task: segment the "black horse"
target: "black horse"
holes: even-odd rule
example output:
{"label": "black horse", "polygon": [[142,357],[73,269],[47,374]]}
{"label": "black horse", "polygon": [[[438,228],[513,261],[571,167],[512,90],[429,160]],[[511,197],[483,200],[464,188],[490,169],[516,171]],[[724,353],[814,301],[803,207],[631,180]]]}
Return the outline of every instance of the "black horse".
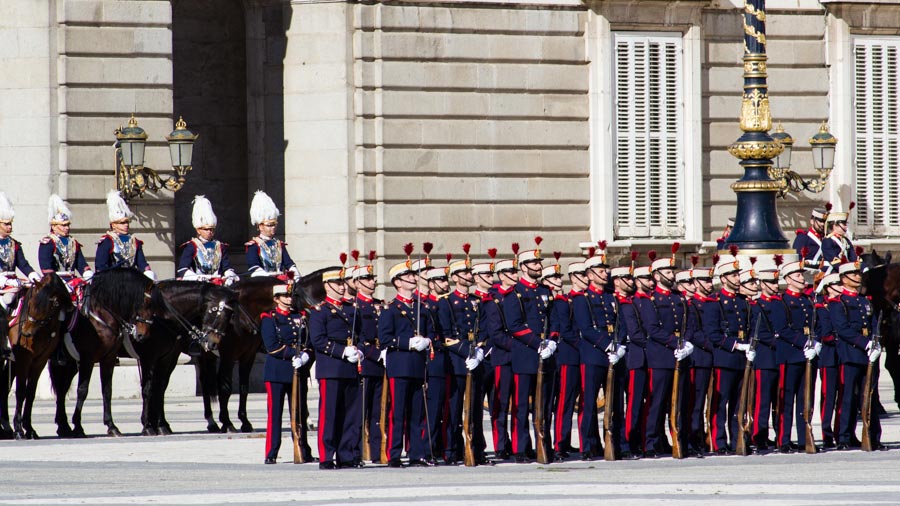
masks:
{"label": "black horse", "polygon": [[[228,402],[233,390],[233,368],[236,361],[239,366],[239,396],[238,417],[241,422],[240,432],[252,432],[253,428],[247,416],[247,397],[249,393],[250,375],[256,355],[261,349],[262,342],[259,332],[260,315],[273,309],[272,287],[286,282],[276,277],[247,277],[232,286],[238,294],[238,305],[225,338],[219,344],[218,365],[216,356],[205,352],[198,361],[198,366],[204,405],[204,416],[208,423],[208,432],[238,432],[229,418]],[[324,300],[324,286],[321,281],[323,272],[331,269],[326,267],[304,276],[294,285],[293,296],[295,307],[301,308],[308,307]],[[220,427],[213,418],[211,403],[214,396],[218,398]]]}
{"label": "black horse", "polygon": [[[97,273],[85,290],[84,299],[72,332],[72,347],[76,356],[63,364],[51,360],[50,373],[52,387],[56,395],[56,414],[57,432],[60,437],[86,437],[81,422],[81,413],[87,395],[94,364],[99,362],[103,403],[103,421],[107,428],[107,435],[121,436],[121,432],[114,424],[111,412],[112,378],[117,353],[126,338],[138,344],[149,336],[154,314],[162,313],[163,308],[155,307],[154,302],[160,299],[154,295],[154,283],[135,269],[118,268]],[[65,398],[76,372],[78,376],[77,400],[72,419],[72,428],[68,424],[65,406]]]}
{"label": "black horse", "polygon": [[885,368],[890,375],[894,386],[894,400],[900,408],[900,263],[891,263],[892,256],[889,251],[883,258],[874,251],[862,256],[869,269],[863,276],[864,293],[871,297],[874,311],[881,316],[881,335],[885,358]]}

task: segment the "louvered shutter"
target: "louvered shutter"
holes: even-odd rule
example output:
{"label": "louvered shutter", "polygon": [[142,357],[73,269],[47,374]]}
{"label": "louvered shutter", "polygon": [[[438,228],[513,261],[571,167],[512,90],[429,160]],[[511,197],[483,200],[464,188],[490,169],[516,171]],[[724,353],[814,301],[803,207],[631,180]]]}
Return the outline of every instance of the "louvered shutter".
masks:
{"label": "louvered shutter", "polygon": [[684,236],[683,191],[682,182],[684,177],[683,132],[684,101],[682,95],[682,40],[680,35],[628,33],[621,32],[614,35],[615,54],[614,71],[615,108],[614,129],[615,197],[615,234],[617,238],[677,238]]}
{"label": "louvered shutter", "polygon": [[855,180],[857,209],[857,234],[869,236],[900,235],[900,88],[900,76],[897,69],[900,64],[900,38],[859,37],[854,40],[854,149]]}

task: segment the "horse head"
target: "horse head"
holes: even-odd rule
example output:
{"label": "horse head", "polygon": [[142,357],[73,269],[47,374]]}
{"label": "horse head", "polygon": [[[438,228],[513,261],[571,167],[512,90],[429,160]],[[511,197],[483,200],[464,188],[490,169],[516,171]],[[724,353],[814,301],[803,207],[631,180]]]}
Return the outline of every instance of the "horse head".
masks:
{"label": "horse head", "polygon": [[18,328],[20,344],[31,351],[34,337],[41,329],[49,329],[54,324],[60,321],[62,312],[72,309],[72,302],[65,284],[54,271],[43,275],[40,281],[33,284],[26,292],[24,296],[22,312],[20,316]]}
{"label": "horse head", "polygon": [[206,352],[217,349],[228,329],[237,304],[237,295],[230,289],[212,285],[207,296],[205,298],[206,306],[201,325],[201,334],[200,343]]}
{"label": "horse head", "polygon": [[117,268],[98,273],[93,277],[89,289],[90,311],[99,310],[94,315],[104,326],[122,336],[130,336],[136,341],[141,342],[148,337],[156,315],[161,311],[154,282],[136,270],[128,268]]}

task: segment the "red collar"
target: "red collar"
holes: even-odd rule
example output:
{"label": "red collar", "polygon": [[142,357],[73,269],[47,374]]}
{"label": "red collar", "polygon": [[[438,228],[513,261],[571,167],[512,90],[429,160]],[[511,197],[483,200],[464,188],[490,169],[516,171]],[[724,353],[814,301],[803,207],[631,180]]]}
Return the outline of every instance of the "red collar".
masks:
{"label": "red collar", "polygon": [[497,292],[503,295],[506,295],[510,293],[514,290],[514,286],[512,286],[508,288],[503,288],[502,286],[498,286],[497,290],[499,291]]}
{"label": "red collar", "polygon": [[634,294],[635,299],[636,298],[643,299],[651,299],[651,296],[642,292],[639,291]]}
{"label": "red collar", "polygon": [[529,288],[534,289],[538,287],[538,285],[539,284],[530,282],[523,278],[520,278],[519,283]]}
{"label": "red collar", "polygon": [[630,297],[617,291],[613,293],[615,294],[614,295],[619,302],[621,303],[630,301]]}
{"label": "red collar", "polygon": [[557,293],[554,298],[557,300],[568,301],[568,299],[565,294],[561,293]]}
{"label": "red collar", "polygon": [[604,293],[602,289],[597,288],[592,284],[590,284],[588,288],[589,291],[596,294],[601,295]]}
{"label": "red collar", "polygon": [[845,295],[853,297],[858,296],[858,292],[854,290],[852,290],[848,288],[842,288],[842,294]]}
{"label": "red collar", "polygon": [[783,299],[780,295],[767,296],[761,293],[760,298],[764,301],[778,301]]}
{"label": "red collar", "polygon": [[337,300],[330,297],[326,296],[325,301],[337,307],[341,306],[343,302],[342,300]]}
{"label": "red collar", "polygon": [[784,294],[789,295],[795,297],[800,297],[804,295],[803,293],[794,291],[795,290],[790,289],[786,289]]}
{"label": "red collar", "polygon": [[469,294],[464,292],[461,292],[458,288],[454,290],[454,292],[459,298],[466,299],[469,297]]}
{"label": "red collar", "polygon": [[420,298],[424,300],[428,298],[430,296],[422,294],[417,288],[413,293],[413,298]]}
{"label": "red collar", "polygon": [[279,308],[276,307],[275,312],[275,313],[279,314],[283,316],[289,316],[290,314],[290,310],[286,310]]}
{"label": "red collar", "polygon": [[413,303],[414,299],[410,298],[406,298],[402,296],[398,293],[395,297],[395,299],[406,304],[406,305],[410,305]]}
{"label": "red collar", "polygon": [[693,298],[698,301],[703,302],[714,302],[718,300],[714,297],[707,297],[695,292]]}
{"label": "red collar", "polygon": [[438,299],[437,295],[431,294],[430,293],[427,297],[427,300],[434,302],[436,302]]}
{"label": "red collar", "polygon": [[346,301],[351,302],[354,300],[354,296],[346,295],[342,297],[342,300]]}
{"label": "red collar", "polygon": [[729,298],[734,298],[736,297],[736,293],[730,291],[723,287],[720,292],[723,295]]}
{"label": "red collar", "polygon": [[368,303],[370,303],[374,301],[374,299],[359,293],[357,293],[357,298],[362,301]]}
{"label": "red collar", "polygon": [[478,297],[482,299],[485,299],[488,295],[489,297],[490,293],[477,288],[476,287],[474,294]]}
{"label": "red collar", "polygon": [[657,285],[655,288],[656,293],[667,296],[671,295],[671,290],[668,290]]}
{"label": "red collar", "polygon": [[822,235],[818,234],[814,229],[810,228],[809,229],[807,233],[809,234],[807,235],[812,235],[820,239],[822,238]]}
{"label": "red collar", "polygon": [[577,296],[583,295],[584,293],[584,291],[580,291],[573,289],[571,291],[570,289],[569,296],[571,298]]}

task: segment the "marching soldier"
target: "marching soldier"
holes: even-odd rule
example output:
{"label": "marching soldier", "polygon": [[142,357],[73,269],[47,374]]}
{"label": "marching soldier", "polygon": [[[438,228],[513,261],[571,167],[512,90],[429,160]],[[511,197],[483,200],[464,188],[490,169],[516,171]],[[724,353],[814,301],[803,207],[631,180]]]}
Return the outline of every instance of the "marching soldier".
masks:
{"label": "marching soldier", "polygon": [[[538,283],[542,270],[540,250],[534,249],[518,253],[517,258],[520,277],[512,292],[504,296],[502,303],[504,318],[514,339],[512,343],[512,370],[514,377],[512,436],[512,450],[516,463],[525,463],[529,461],[526,451],[530,444],[529,417],[529,398],[535,396],[536,376],[542,360],[550,359],[557,347],[556,341],[549,339],[549,335],[557,329],[548,328],[550,291]],[[543,384],[542,395],[544,399],[550,398],[552,382],[548,381]],[[540,428],[544,435],[535,434],[536,438],[543,437],[545,441],[551,441],[547,423]],[[542,238],[538,237],[534,240],[539,247]]]}
{"label": "marching soldier", "polygon": [[[275,307],[273,311],[261,314],[260,332],[267,355],[264,366],[263,379],[266,385],[268,413],[265,464],[275,464],[281,444],[281,431],[284,397],[288,397],[290,409],[299,409],[291,404],[291,391],[295,369],[300,371],[299,386],[301,390],[299,411],[301,415],[297,423],[305,425],[308,417],[307,396],[307,381],[311,367],[312,351],[307,342],[308,331],[306,327],[305,316],[291,307],[291,285],[278,284],[272,288]],[[308,463],[313,460],[308,442],[304,440],[299,442],[305,459]]]}
{"label": "marching soldier", "polygon": [[384,374],[384,357],[386,353],[381,347],[377,332],[378,319],[383,307],[383,301],[374,297],[376,282],[373,263],[376,257],[375,251],[370,251],[368,255],[369,264],[356,267],[353,275],[357,288],[355,299],[357,323],[355,327],[359,333],[359,348],[364,357],[361,371],[365,394],[363,401],[365,405],[364,412],[368,418],[369,441],[361,442],[369,445],[373,463],[386,463],[380,461],[381,433],[381,409]]}
{"label": "marching soldier", "polygon": [[819,376],[821,384],[820,407],[820,419],[822,431],[823,449],[835,448],[836,434],[838,425],[834,415],[838,406],[840,386],[839,368],[840,364],[836,343],[836,337],[828,309],[828,303],[839,298],[842,292],[839,273],[833,273],[824,277],[821,282],[821,295],[817,296],[815,303],[816,315],[816,333],[822,346],[818,359]]}
{"label": "marching soldier", "polygon": [[[832,212],[828,214],[826,221],[826,228],[830,227],[828,236],[822,242],[821,250],[826,274],[833,272],[841,265],[848,262],[854,262],[858,259],[858,255],[851,241],[847,236],[848,226],[848,219],[850,211],[855,207],[855,203],[851,201],[848,212]],[[862,265],[862,271],[866,270],[865,265]]]}
{"label": "marching soldier", "polygon": [[[707,302],[703,304],[701,315],[702,329],[706,339],[710,340],[714,345],[713,360],[714,387],[711,405],[710,435],[711,451],[721,455],[732,454],[737,438],[737,411],[746,352],[750,350],[749,321],[749,305],[745,298],[738,296],[740,288],[740,263],[734,256],[736,252],[736,247],[727,258],[719,261],[716,268],[722,286],[716,302]],[[732,444],[729,448],[729,435]]]}
{"label": "marching soldier", "polygon": [[555,419],[555,428],[554,449],[558,459],[568,458],[570,452],[579,451],[574,449],[571,444],[572,422],[576,401],[582,392],[581,378],[580,337],[574,314],[574,306],[576,299],[583,297],[588,286],[585,262],[576,262],[568,265],[568,274],[572,287],[565,298],[566,304],[559,303],[554,309],[559,327],[559,337],[557,353],[558,377],[557,381],[558,387],[557,405]]}
{"label": "marching soldier", "polygon": [[[519,279],[515,259],[506,259],[496,263],[494,268],[498,275],[499,285],[492,293],[495,309],[501,327],[491,336],[492,356],[491,361],[494,368],[494,377],[493,398],[491,414],[492,432],[494,440],[495,455],[498,459],[507,460],[512,456],[512,445],[509,428],[511,401],[513,393],[513,382],[514,378],[512,366],[513,337],[503,311],[503,300],[509,296],[515,297],[515,288]],[[514,256],[518,251],[518,244],[513,244]]]}
{"label": "marching soldier", "polygon": [[[814,208],[811,213],[810,220],[810,224],[808,230],[798,229],[793,244],[793,248],[801,258],[805,259],[804,266],[810,269],[819,269],[823,258],[822,245],[825,233],[825,220],[829,210],[822,208]],[[806,254],[801,253],[806,248]]]}
{"label": "marching soldier", "polygon": [[[751,432],[751,441],[757,452],[767,451],[769,447],[769,422],[776,400],[780,403],[780,395],[785,391],[779,387],[779,365],[783,365],[777,352],[785,333],[792,331],[788,326],[789,316],[786,304],[778,290],[780,258],[776,257],[774,268],[758,272],[760,282],[761,292],[758,300],[750,301],[750,328],[756,329],[756,319],[761,319],[759,324],[758,343],[754,351],[747,354],[747,358],[753,362],[755,389],[755,398],[752,405],[753,425]],[[775,421],[780,424],[780,420]]]}
{"label": "marching soldier", "polygon": [[[583,381],[579,421],[581,460],[589,461],[603,455],[602,439],[600,435],[599,422],[595,403],[601,389],[605,387],[610,359],[608,355],[616,353],[618,347],[613,343],[619,323],[619,306],[614,295],[605,291],[609,278],[609,265],[606,258],[606,252],[602,250],[588,259],[584,263],[589,284],[583,295],[573,299],[573,314],[574,326],[580,334],[581,338],[578,343],[581,377]],[[614,399],[606,399],[610,409],[615,409]]]}
{"label": "marching soldier", "polygon": [[[630,451],[636,457],[642,457],[645,451],[646,403],[648,391],[647,378],[647,355],[648,337],[641,317],[643,304],[651,304],[650,298],[655,286],[649,266],[632,269],[635,290],[629,304],[620,304],[622,313],[621,318],[625,321],[628,334],[628,340],[626,362],[629,373],[626,414],[627,437]],[[632,266],[636,257],[633,252],[632,257]]]}
{"label": "marching soldier", "polygon": [[21,243],[11,237],[15,212],[12,205],[4,193],[0,192],[0,272],[0,307],[2,315],[0,319],[0,357],[12,358],[8,337],[8,318],[15,309],[16,303],[21,287],[21,283],[16,274],[16,269],[31,282],[38,282],[42,278],[30,265],[22,252]]}
{"label": "marching soldier", "polygon": [[672,248],[672,257],[654,260],[650,265],[655,287],[648,299],[642,299],[638,309],[648,340],[646,348],[648,369],[648,400],[645,442],[645,457],[654,458],[660,453],[669,453],[671,450],[665,438],[665,421],[671,402],[675,364],[688,357],[693,352],[693,345],[684,338],[686,327],[685,310],[686,306],[681,296],[673,292],[675,282],[674,265],[679,243],[675,243]]}
{"label": "marching soldier", "polygon": [[250,216],[252,225],[257,227],[259,234],[245,243],[246,259],[249,273],[253,276],[261,276],[285,274],[297,281],[301,278],[299,269],[288,253],[284,242],[275,238],[280,212],[270,197],[263,191],[257,190],[251,203]]}
{"label": "marching soldier", "polygon": [[[836,334],[838,355],[840,359],[840,375],[843,380],[839,394],[840,404],[838,408],[838,450],[848,450],[854,438],[860,407],[862,385],[869,362],[877,363],[881,353],[881,347],[874,339],[874,326],[872,306],[865,296],[861,295],[858,291],[861,284],[861,261],[855,261],[842,263],[838,269],[843,288],[839,296],[829,300],[828,308],[833,328]],[[880,442],[881,426],[877,413],[872,413],[870,425],[870,438],[874,449],[886,449]],[[877,397],[873,396],[872,406],[877,405]]]}
{"label": "marching soldier", "polygon": [[787,286],[783,299],[783,305],[787,310],[783,329],[777,334],[777,359],[779,366],[780,383],[778,390],[778,410],[779,415],[777,435],[778,451],[788,453],[794,450],[791,440],[792,422],[796,419],[798,445],[801,449],[806,443],[805,421],[803,412],[805,400],[804,377],[806,360],[814,360],[823,347],[815,337],[815,330],[812,326],[815,308],[813,302],[806,294],[807,285],[803,273],[803,261],[786,263],[781,268],[782,276]]}
{"label": "marching soldier", "polygon": [[143,242],[130,234],[130,222],[134,215],[118,191],[112,190],[107,195],[107,202],[110,230],[101,239],[98,243],[95,258],[95,266],[97,272],[119,267],[135,268],[150,279],[156,282],[156,275],[152,270],[145,257],[143,250]]}
{"label": "marching soldier", "polygon": [[[390,268],[389,275],[392,283],[398,294],[382,313],[378,321],[378,333],[383,349],[387,350],[385,361],[391,396],[391,410],[387,434],[389,454],[388,467],[401,467],[404,434],[409,434],[409,466],[426,467],[430,465],[426,460],[426,453],[429,447],[425,417],[426,410],[425,391],[426,360],[435,335],[431,320],[426,313],[427,309],[421,308],[413,298],[416,285],[416,274],[412,269],[412,262],[408,259]],[[411,254],[411,245],[407,245],[407,255]]]}
{"label": "marching soldier", "polygon": [[708,450],[706,428],[705,409],[707,404],[712,370],[714,349],[713,344],[703,330],[701,315],[706,304],[714,304],[718,307],[718,301],[713,294],[713,268],[693,266],[690,272],[693,282],[694,293],[688,304],[688,323],[690,340],[694,346],[694,352],[692,356],[691,382],[693,386],[693,394],[691,398],[691,414],[690,425],[691,439],[689,444],[690,452],[699,457],[704,450]]}
{"label": "marching soldier", "polygon": [[352,305],[346,303],[343,299],[345,289],[344,268],[325,271],[322,275],[326,299],[311,311],[309,322],[310,339],[317,355],[316,374],[320,391],[318,433],[320,469],[359,468],[365,466],[358,457],[360,440],[360,418],[358,365],[363,353],[356,347],[357,340],[353,327]]}
{"label": "marching soldier", "polygon": [[177,274],[180,279],[189,280],[206,281],[216,279],[223,279],[226,287],[236,281],[238,277],[231,265],[227,249],[228,245],[213,238],[217,224],[217,218],[212,208],[210,201],[203,196],[196,196],[193,202],[192,217],[192,223],[198,236],[182,244],[183,251],[178,264]]}

